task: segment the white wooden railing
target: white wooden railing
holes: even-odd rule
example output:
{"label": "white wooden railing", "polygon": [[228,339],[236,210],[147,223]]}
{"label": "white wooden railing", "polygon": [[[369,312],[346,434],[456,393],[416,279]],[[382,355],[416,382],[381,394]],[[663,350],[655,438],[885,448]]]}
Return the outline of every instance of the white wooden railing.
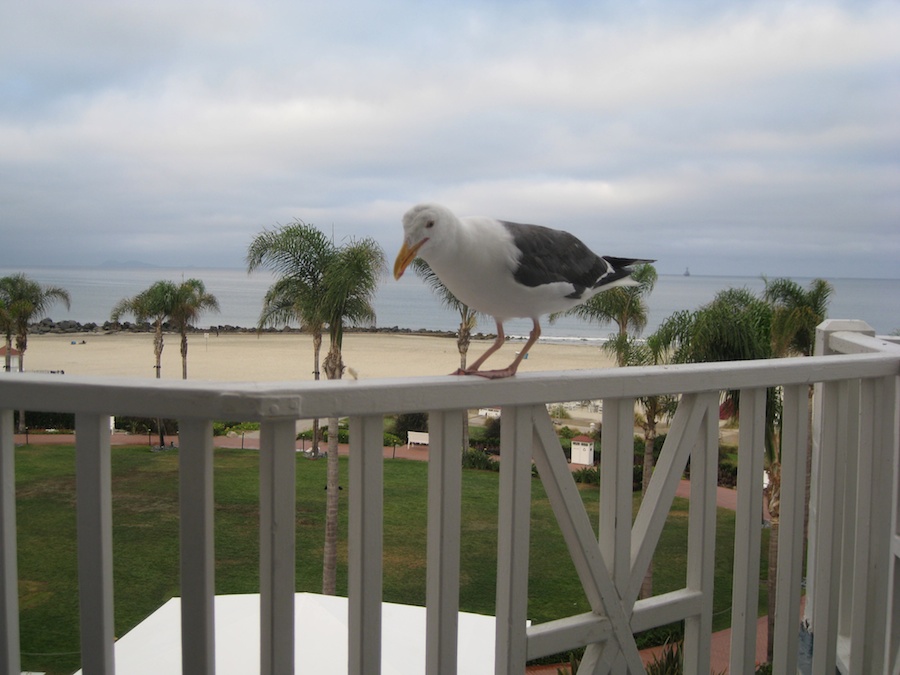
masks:
{"label": "white wooden railing", "polygon": [[[405,411],[429,410],[426,673],[456,674],[461,518],[460,411],[482,407],[503,407],[497,571],[495,672],[522,673],[527,659],[586,646],[580,673],[643,672],[633,633],[684,619],[685,673],[710,672],[717,466],[719,392],[741,389],[740,462],[733,587],[731,673],[753,673],[758,605],[765,389],[776,385],[784,389],[782,493],[774,673],[796,673],[803,573],[803,500],[807,449],[809,385],[817,384],[808,618],[815,639],[814,672],[897,673],[900,638],[898,492],[898,347],[865,335],[853,323],[821,331],[822,356],[756,362],[526,374],[498,381],[454,377],[282,384],[238,384],[25,375],[0,378],[0,675],[19,675],[19,651],[12,409],[75,412],[82,667],[89,675],[114,673],[109,414],[179,419],[180,432],[182,639],[183,673],[214,673],[213,419],[260,421],[260,519],[261,673],[293,673],[295,661],[294,644],[295,533],[295,420],[304,418],[350,416],[349,580],[349,673],[380,673],[382,580],[382,416]],[[536,464],[593,611],[538,625],[527,625],[531,462]],[[602,399],[604,412],[599,544],[547,415],[546,403]],[[691,474],[687,575],[684,588],[644,600],[636,599],[688,458]],[[636,396],[677,393],[682,398],[646,496],[632,522],[633,409]]]}

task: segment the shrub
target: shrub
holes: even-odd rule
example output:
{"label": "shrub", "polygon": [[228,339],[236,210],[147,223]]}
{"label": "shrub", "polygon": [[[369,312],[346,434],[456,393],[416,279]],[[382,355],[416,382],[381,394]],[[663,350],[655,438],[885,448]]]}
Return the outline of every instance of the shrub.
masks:
{"label": "shrub", "polygon": [[427,413],[421,412],[417,413],[404,413],[397,416],[394,422],[392,433],[401,439],[405,439],[409,431],[428,432],[428,417]]}
{"label": "shrub", "polygon": [[[383,437],[383,446],[386,447],[405,445],[405,441],[390,432],[384,432]],[[342,423],[339,427],[339,434],[338,439],[339,443],[344,444],[349,443],[349,428]],[[299,440],[312,441],[313,435],[312,429],[308,429],[298,433],[296,437]],[[321,442],[327,442],[328,436],[328,430],[327,426],[322,426],[319,430]]]}
{"label": "shrub", "polygon": [[[341,444],[345,444],[349,443],[349,428],[343,425],[339,425],[338,432],[338,442]],[[329,431],[328,427],[326,427],[320,431],[322,431],[323,440],[327,442],[329,438]]]}
{"label": "shrub", "polygon": [[636,634],[635,639],[638,649],[643,649],[668,644],[674,644],[683,640],[683,622],[674,622],[674,623],[663,625]]}
{"label": "shrub", "polygon": [[663,648],[660,654],[654,656],[653,661],[646,665],[646,671],[647,675],[681,675],[683,672],[683,665],[682,642],[666,643]]}
{"label": "shrub", "polygon": [[600,472],[599,467],[584,467],[572,472],[573,478],[576,482],[587,484],[596,485],[600,483]]}
{"label": "shrub", "polygon": [[[75,427],[75,417],[74,413],[58,413],[34,411],[25,411],[25,427],[29,429],[44,429],[73,430]],[[14,428],[18,428],[19,411],[14,411]]]}
{"label": "shrub", "polygon": [[487,446],[497,448],[499,449],[501,432],[501,417],[487,419],[481,438],[482,442]]}
{"label": "shrub", "polygon": [[500,471],[499,463],[494,461],[489,454],[477,449],[467,449],[462,456],[462,464],[463,468],[481,470]]}
{"label": "shrub", "polygon": [[718,486],[730,488],[735,488],[737,484],[737,476],[738,468],[736,464],[732,463],[722,463],[718,469]]}
{"label": "shrub", "polygon": [[552,418],[561,419],[570,419],[571,415],[570,414],[563,404],[559,403],[561,404],[556,404],[550,407],[548,411]]}
{"label": "shrub", "polygon": [[643,463],[639,464],[633,464],[632,489],[633,492],[637,492],[641,491],[643,484]]}
{"label": "shrub", "polygon": [[223,422],[213,422],[213,430],[214,436],[223,436],[233,432],[238,433],[248,431],[258,431],[260,427],[259,422],[248,422],[227,421]]}
{"label": "shrub", "polygon": [[557,668],[557,675],[573,675],[578,672],[580,666],[581,660],[580,656],[574,652],[570,652],[569,657],[569,662],[568,671],[564,668]]}
{"label": "shrub", "polygon": [[[645,668],[647,675],[683,675],[684,671],[683,641],[680,639],[674,642],[666,641],[661,652],[653,657],[653,661],[646,664]],[[766,671],[761,671],[757,666],[756,675],[762,675]]]}
{"label": "shrub", "polygon": [[[346,422],[340,422],[338,430],[338,442],[342,444],[349,443],[349,429]],[[297,434],[297,439],[312,440],[312,430],[308,429]],[[328,425],[319,427],[320,437],[322,441],[327,442],[328,436]]]}
{"label": "shrub", "polygon": [[[116,427],[124,430],[129,433],[140,434],[158,433],[157,418],[135,417],[115,417]],[[166,435],[178,434],[178,425],[177,420],[164,419],[160,420]]]}

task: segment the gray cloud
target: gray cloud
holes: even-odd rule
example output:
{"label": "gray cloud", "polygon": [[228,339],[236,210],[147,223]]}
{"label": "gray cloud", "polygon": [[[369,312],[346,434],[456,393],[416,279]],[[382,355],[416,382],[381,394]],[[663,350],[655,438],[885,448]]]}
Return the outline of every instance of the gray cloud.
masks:
{"label": "gray cloud", "polygon": [[0,265],[96,264],[113,257],[183,265],[241,266],[248,241],[260,228],[300,218],[343,236],[374,236],[392,253],[399,240],[399,217],[415,201],[442,201],[456,210],[566,227],[602,251],[658,257],[662,272],[822,275],[897,276],[900,256],[900,89],[898,85],[900,10],[895,3],[567,3],[564,9],[545,3],[462,3],[436,10],[412,3],[214,3],[47,2],[18,3],[0,32]]}

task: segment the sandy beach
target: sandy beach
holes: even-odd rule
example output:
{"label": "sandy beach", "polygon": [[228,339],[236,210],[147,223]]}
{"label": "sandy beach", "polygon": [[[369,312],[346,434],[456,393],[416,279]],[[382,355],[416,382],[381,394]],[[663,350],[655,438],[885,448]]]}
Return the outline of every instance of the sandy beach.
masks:
{"label": "sandy beach", "polygon": [[[313,379],[312,338],[306,334],[211,333],[208,337],[201,333],[189,335],[188,376],[191,380],[231,381],[281,381]],[[68,375],[136,377],[155,378],[153,334],[111,333],[30,335],[23,362],[27,371],[63,371]],[[355,371],[360,379],[369,378],[445,375],[459,367],[459,357],[455,338],[387,333],[349,333],[344,336],[343,355],[345,365]],[[519,372],[606,368],[615,364],[596,344],[574,344],[540,343],[534,346],[519,368]],[[176,334],[165,334],[161,378],[181,379],[180,337]],[[487,362],[487,367],[506,367],[523,343],[509,342]],[[468,359],[471,364],[490,344],[490,340],[478,340],[471,343]],[[328,338],[321,354],[324,359]]]}

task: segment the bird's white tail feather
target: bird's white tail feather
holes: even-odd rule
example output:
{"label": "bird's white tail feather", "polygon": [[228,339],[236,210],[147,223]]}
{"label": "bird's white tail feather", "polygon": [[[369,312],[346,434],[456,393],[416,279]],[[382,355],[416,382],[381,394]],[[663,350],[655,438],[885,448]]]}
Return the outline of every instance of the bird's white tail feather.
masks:
{"label": "bird's white tail feather", "polygon": [[599,290],[604,291],[612,288],[619,287],[630,287],[637,286],[640,284],[629,276],[627,276],[622,278],[601,286]]}

